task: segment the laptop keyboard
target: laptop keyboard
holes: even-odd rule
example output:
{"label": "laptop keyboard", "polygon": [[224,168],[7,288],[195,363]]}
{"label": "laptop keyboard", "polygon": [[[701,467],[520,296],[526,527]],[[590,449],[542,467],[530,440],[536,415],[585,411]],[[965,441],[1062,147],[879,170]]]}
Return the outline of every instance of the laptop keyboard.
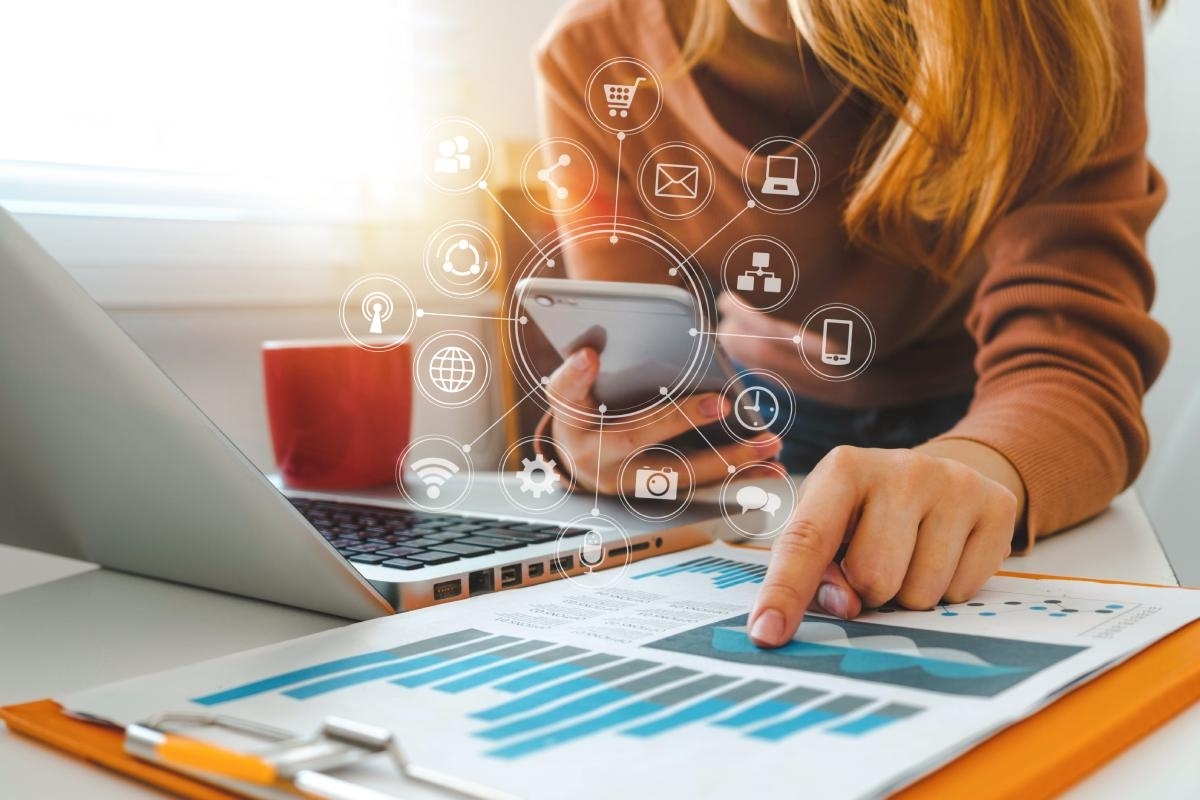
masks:
{"label": "laptop keyboard", "polygon": [[520,523],[504,520],[299,498],[288,499],[338,552],[352,562],[410,571],[501,551],[508,551],[556,540],[559,536],[572,537],[584,535],[586,529],[566,528],[554,524]]}

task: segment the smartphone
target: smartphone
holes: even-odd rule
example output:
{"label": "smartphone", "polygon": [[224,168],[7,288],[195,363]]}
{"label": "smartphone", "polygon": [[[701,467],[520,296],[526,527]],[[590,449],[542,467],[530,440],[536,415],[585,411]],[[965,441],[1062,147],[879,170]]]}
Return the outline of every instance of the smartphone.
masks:
{"label": "smartphone", "polygon": [[[631,411],[654,404],[661,395],[661,388],[685,385],[691,393],[724,392],[732,401],[745,395],[746,390],[720,344],[714,340],[699,342],[691,331],[701,329],[701,316],[690,293],[677,286],[621,282],[528,278],[517,283],[518,296],[529,318],[563,360],[582,347],[591,347],[599,353],[600,369],[592,392],[597,400],[614,412]],[[738,438],[749,439],[762,432],[766,423],[750,405],[725,421],[701,428],[705,438],[717,446],[735,440],[725,426],[733,428]],[[705,446],[702,438],[694,432],[671,443],[691,449]]]}

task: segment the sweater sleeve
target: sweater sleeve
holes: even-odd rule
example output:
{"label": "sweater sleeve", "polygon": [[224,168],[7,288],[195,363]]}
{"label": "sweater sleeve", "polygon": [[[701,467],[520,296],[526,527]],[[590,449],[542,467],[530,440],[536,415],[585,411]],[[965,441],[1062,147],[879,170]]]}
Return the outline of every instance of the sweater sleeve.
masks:
{"label": "sweater sleeve", "polygon": [[973,439],[1002,453],[1019,472],[1027,492],[1026,541],[1014,545],[1029,547],[1038,536],[1055,532],[1095,515],[1135,479],[1147,456],[1149,441],[1141,410],[1143,394],[1161,369],[1168,350],[1167,333],[1147,315],[1154,293],[1154,277],[1145,252],[1145,233],[1165,200],[1165,184],[1145,157],[1144,73],[1140,13],[1135,0],[1120,0],[1112,5],[1123,84],[1121,103],[1111,139],[1080,173],[1042,198],[1014,210],[998,223],[981,247],[987,268],[966,323],[978,346],[976,396],[967,416],[941,438]]}

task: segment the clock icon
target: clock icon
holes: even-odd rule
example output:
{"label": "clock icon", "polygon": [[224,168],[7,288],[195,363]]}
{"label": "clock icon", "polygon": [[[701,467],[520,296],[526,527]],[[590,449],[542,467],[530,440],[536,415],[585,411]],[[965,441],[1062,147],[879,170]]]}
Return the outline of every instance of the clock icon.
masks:
{"label": "clock icon", "polygon": [[754,386],[743,389],[736,397],[734,403],[734,412],[738,421],[743,427],[753,431],[766,431],[779,419],[781,407],[777,396],[768,387]]}

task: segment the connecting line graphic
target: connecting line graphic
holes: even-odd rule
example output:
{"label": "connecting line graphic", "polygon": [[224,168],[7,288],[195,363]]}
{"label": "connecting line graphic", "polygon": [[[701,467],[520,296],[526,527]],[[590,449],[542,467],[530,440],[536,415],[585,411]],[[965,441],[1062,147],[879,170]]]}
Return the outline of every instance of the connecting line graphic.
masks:
{"label": "connecting line graphic", "polygon": [[606,405],[601,404],[598,409],[600,415],[599,422],[597,453],[596,485],[594,491],[594,499],[592,511],[593,515],[599,515],[599,476],[601,471],[603,442],[604,422],[605,416],[607,409]]}
{"label": "connecting line graphic", "polygon": [[731,225],[747,211],[756,207],[757,203],[753,200],[749,200],[743,208],[729,220],[708,237],[705,241],[686,256],[682,263],[685,263],[691,260],[713,240]]}
{"label": "connecting line graphic", "polygon": [[660,391],[665,398],[688,420],[692,427],[709,447],[727,467],[727,472],[731,474],[735,472],[736,468],[727,460],[719,450],[709,439],[700,427],[696,425],[671,395],[667,387],[662,387]]}
{"label": "connecting line graphic", "polygon": [[802,340],[802,336],[798,333],[790,337],[751,334],[744,334],[728,332],[714,331],[701,331],[692,327],[689,331],[690,336],[732,337],[765,340],[770,340],[787,341],[796,344],[800,344]]}
{"label": "connecting line graphic", "polygon": [[619,196],[621,180],[621,170],[623,143],[625,136],[625,132],[618,132],[616,136],[618,143],[614,196],[613,219],[613,228],[610,240],[611,244],[616,244],[618,239],[617,234],[617,225],[619,201]]}
{"label": "connecting line graphic", "polygon": [[442,317],[459,318],[502,321],[509,322],[516,322],[522,325],[527,324],[528,320],[527,316],[515,317],[509,317],[486,315],[480,315],[453,313],[437,312],[432,312],[419,308],[415,312],[416,317],[420,318],[427,317]]}
{"label": "connecting line graphic", "polygon": [[541,384],[536,384],[519,399],[514,404],[470,442],[461,446],[464,453],[469,453],[474,445],[478,443],[483,437],[508,416],[522,403],[536,392],[540,387],[548,382],[549,378],[542,378]]}
{"label": "connecting line graphic", "polygon": [[479,181],[478,188],[484,192],[497,206],[530,243],[543,259],[549,268],[555,266],[555,260],[548,257],[524,228],[520,224],[490,189],[486,181]]}

